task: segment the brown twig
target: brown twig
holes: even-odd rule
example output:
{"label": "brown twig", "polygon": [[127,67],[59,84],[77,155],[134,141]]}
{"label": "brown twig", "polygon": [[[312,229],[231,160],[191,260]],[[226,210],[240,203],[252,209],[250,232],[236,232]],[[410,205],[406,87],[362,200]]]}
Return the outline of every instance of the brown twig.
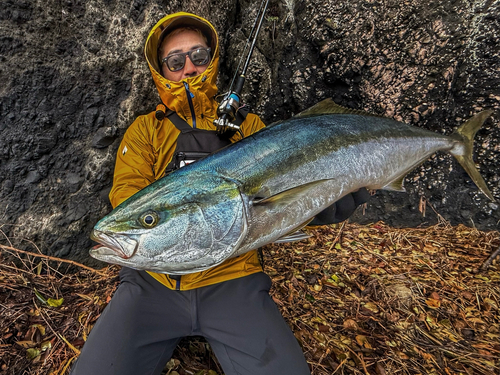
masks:
{"label": "brown twig", "polygon": [[500,245],[499,248],[492,253],[488,258],[482,265],[480,269],[483,271],[485,271],[492,263],[495,258],[500,255]]}
{"label": "brown twig", "polygon": [[[475,275],[483,261],[500,243],[500,232],[483,232],[464,226],[452,227],[441,223],[428,228],[392,228],[381,222],[365,226],[350,224],[314,228],[311,242],[264,246],[264,253],[269,254],[266,269],[273,277],[272,297],[299,340],[314,375],[373,375],[423,373],[455,374],[468,372],[481,375],[498,374],[498,311],[500,292],[493,286],[499,265],[495,262],[487,268],[493,272]],[[105,307],[117,284],[117,267],[101,270],[109,275],[105,278],[85,270],[59,278],[53,278],[51,270],[66,269],[63,263],[51,264],[50,272],[45,272],[34,278],[27,277],[27,273],[40,274],[39,262],[45,264],[50,261],[11,252],[25,261],[18,273],[13,264],[0,265],[0,308],[5,310],[0,316],[0,357],[8,368],[2,371],[14,374],[45,374],[48,367],[55,370],[54,375],[64,375],[76,356],[74,350],[64,342],[63,336],[76,349],[80,350],[91,328]],[[174,354],[176,369],[185,369],[192,373],[206,373],[208,369],[222,372],[211,350],[203,343],[189,339],[181,343]],[[38,304],[32,292],[34,286],[44,295],[64,296],[64,306],[56,308]],[[41,354],[34,359],[28,359],[26,350],[17,342],[31,340]],[[33,336],[36,324],[47,328],[40,341]],[[51,341],[53,346],[42,353],[42,342]],[[347,319],[355,320],[355,325],[346,324]]]}
{"label": "brown twig", "polygon": [[358,356],[357,353],[348,346],[345,347],[358,359],[358,360],[361,364],[363,368],[366,375],[370,375],[367,369],[364,359],[362,357],[362,353],[361,356]]}
{"label": "brown twig", "polygon": [[343,221],[341,226],[336,237],[332,243],[329,249],[330,252],[337,242],[341,243],[341,238],[343,230],[346,224],[347,222],[348,224],[348,220],[344,220],[346,221]]}
{"label": "brown twig", "polygon": [[26,254],[31,256],[38,257],[58,262],[66,263],[71,264],[76,266],[93,272],[101,276],[107,276],[106,274],[102,272],[89,267],[77,262],[71,260],[67,260],[63,259],[42,254],[38,254],[23,250],[17,249],[13,247],[2,245],[0,245],[0,248],[10,251],[14,251],[19,253]]}

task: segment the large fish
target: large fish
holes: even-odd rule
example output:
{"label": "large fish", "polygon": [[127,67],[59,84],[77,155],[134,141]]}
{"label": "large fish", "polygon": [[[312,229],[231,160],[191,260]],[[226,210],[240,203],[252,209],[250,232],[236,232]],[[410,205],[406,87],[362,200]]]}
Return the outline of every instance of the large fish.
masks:
{"label": "large fish", "polygon": [[330,100],[326,100],[289,120],[274,124],[197,162],[176,171],[148,186],[128,199],[97,223],[91,237],[102,245],[94,247],[90,252],[91,256],[100,260],[134,268],[178,275],[204,270],[235,256],[286,237],[305,225],[318,213],[345,195],[360,188],[402,190],[404,176],[438,150],[448,151],[457,159],[484,194],[494,201],[493,196],[474,165],[472,158],[473,137],[492,111],[483,111],[465,123],[451,136],[442,135],[385,118],[373,116],[340,107]]}

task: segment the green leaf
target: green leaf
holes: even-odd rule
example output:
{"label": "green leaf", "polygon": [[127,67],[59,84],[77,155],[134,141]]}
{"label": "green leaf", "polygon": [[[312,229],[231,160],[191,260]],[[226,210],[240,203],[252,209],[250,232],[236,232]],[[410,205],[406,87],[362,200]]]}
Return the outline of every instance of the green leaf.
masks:
{"label": "green leaf", "polygon": [[305,299],[309,301],[310,302],[314,302],[315,300],[315,299],[312,295],[308,294],[306,294],[305,297]]}
{"label": "green leaf", "polygon": [[40,351],[39,350],[34,348],[29,348],[31,349],[27,349],[27,358],[31,360],[39,356],[40,355]]}
{"label": "green leaf", "polygon": [[489,283],[490,281],[491,280],[487,277],[480,275],[475,275],[475,278],[482,280]]}
{"label": "green leaf", "polygon": [[486,299],[485,297],[484,302],[492,306],[493,308],[498,309],[498,305],[497,304],[494,300],[487,298]]}
{"label": "green leaf", "polygon": [[166,368],[170,371],[174,369],[175,368],[180,365],[180,361],[177,359],[172,358],[166,365]]}
{"label": "green leaf", "polygon": [[44,336],[46,332],[45,329],[45,327],[39,324],[34,324],[30,327],[36,327],[40,332],[42,336]]}
{"label": "green leaf", "polygon": [[36,270],[37,275],[40,275],[41,273],[43,264],[42,261],[37,265]]}
{"label": "green leaf", "polygon": [[46,351],[51,349],[52,345],[51,341],[49,340],[45,341],[40,344],[40,347],[41,351]]}
{"label": "green leaf", "polygon": [[327,282],[334,285],[338,287],[339,285],[335,281],[331,279],[327,279]]}
{"label": "green leaf", "polygon": [[43,304],[47,304],[47,300],[35,289],[37,288],[33,288],[34,290],[34,292],[36,296]]}
{"label": "green leaf", "polygon": [[389,340],[385,342],[387,346],[388,345],[390,347],[397,347],[398,345],[395,341],[391,340],[389,342]]}
{"label": "green leaf", "polygon": [[441,325],[445,327],[450,328],[452,327],[452,324],[449,319],[444,319],[440,321],[439,320],[439,325]]}
{"label": "green leaf", "polygon": [[378,313],[379,311],[379,309],[377,305],[373,302],[368,302],[364,304],[364,307],[369,310],[375,313]]}
{"label": "green leaf", "polygon": [[50,298],[47,300],[47,304],[52,307],[60,307],[62,304],[64,300],[64,298],[57,299],[57,300]]}

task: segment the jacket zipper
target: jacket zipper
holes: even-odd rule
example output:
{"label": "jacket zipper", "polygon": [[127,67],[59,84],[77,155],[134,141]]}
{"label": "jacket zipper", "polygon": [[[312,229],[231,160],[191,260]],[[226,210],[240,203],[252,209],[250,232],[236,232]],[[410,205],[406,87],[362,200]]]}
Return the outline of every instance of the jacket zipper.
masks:
{"label": "jacket zipper", "polygon": [[192,100],[193,97],[194,99],[194,95],[189,89],[189,87],[187,82],[183,82],[185,87],[186,92],[189,106],[190,108],[192,119],[192,127],[195,128],[196,128],[196,119],[195,112]]}
{"label": "jacket zipper", "polygon": [[181,275],[168,275],[169,278],[173,280],[175,280],[175,290],[180,290],[181,284]]}

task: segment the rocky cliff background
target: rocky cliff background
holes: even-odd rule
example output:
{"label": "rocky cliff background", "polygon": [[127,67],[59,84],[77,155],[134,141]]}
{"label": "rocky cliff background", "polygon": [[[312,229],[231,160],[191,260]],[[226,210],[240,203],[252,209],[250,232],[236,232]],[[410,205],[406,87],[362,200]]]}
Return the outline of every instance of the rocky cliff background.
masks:
{"label": "rocky cliff background", "polygon": [[[111,187],[115,155],[122,136],[135,117],[153,110],[159,100],[141,50],[149,30],[165,14],[183,10],[203,15],[213,22],[222,37],[220,90],[226,89],[260,4],[252,1],[208,0],[88,0],[2,0],[0,4],[0,194],[0,241],[27,249],[37,247],[47,254],[98,265],[87,256],[92,243],[89,234],[94,224],[111,209],[107,196]],[[476,136],[475,155],[478,167],[496,198],[500,200],[500,51],[500,2],[485,0],[470,1],[460,0],[358,0],[344,1],[322,0],[271,0],[248,76],[243,99],[268,123],[288,117],[330,96],[339,104],[387,116],[441,133],[449,134],[466,119],[483,109],[497,110]],[[454,224],[462,223],[485,230],[498,229],[500,225],[500,208],[481,194],[458,164],[448,155],[438,154],[406,178],[407,193],[376,192],[364,210],[359,209],[352,219],[363,223],[381,220],[396,226],[430,225],[442,218]]]}

